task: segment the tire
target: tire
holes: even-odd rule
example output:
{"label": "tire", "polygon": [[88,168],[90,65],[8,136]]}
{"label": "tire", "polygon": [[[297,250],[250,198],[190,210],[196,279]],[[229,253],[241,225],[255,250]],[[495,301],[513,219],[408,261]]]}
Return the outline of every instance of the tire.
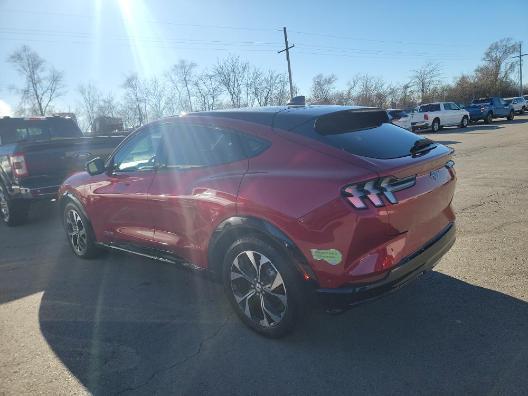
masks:
{"label": "tire", "polygon": [[491,124],[493,120],[493,114],[490,112],[489,112],[484,119],[484,123],[489,124]]}
{"label": "tire", "polygon": [[19,200],[14,200],[9,197],[7,190],[1,182],[0,185],[0,217],[3,223],[11,227],[20,225],[26,222],[28,217],[29,209],[29,204],[27,201]]}
{"label": "tire", "polygon": [[466,128],[468,125],[469,121],[467,116],[464,116],[461,121],[460,126],[462,128]]}
{"label": "tire", "polygon": [[433,133],[437,133],[440,129],[440,121],[437,117],[436,119],[434,119],[432,124],[431,127]]}
{"label": "tire", "polygon": [[230,246],[225,255],[223,263],[223,286],[228,300],[242,322],[257,333],[270,338],[279,338],[291,332],[302,316],[303,306],[303,284],[293,264],[282,251],[256,236],[248,236],[237,240]]}
{"label": "tire", "polygon": [[512,110],[507,117],[507,120],[511,121],[514,120],[515,114],[514,116],[514,111]]}
{"label": "tire", "polygon": [[73,202],[69,202],[64,206],[63,217],[63,222],[69,245],[76,256],[86,259],[95,257],[100,253],[100,249],[96,245],[95,236],[88,220],[84,215],[82,210]]}

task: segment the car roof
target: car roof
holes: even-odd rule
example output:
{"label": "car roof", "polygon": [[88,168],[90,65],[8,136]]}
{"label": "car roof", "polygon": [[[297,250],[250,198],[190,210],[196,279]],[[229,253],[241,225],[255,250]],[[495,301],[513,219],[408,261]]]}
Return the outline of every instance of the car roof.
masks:
{"label": "car roof", "polygon": [[189,113],[182,117],[215,117],[228,118],[256,123],[266,125],[275,128],[289,130],[308,121],[316,119],[324,115],[340,111],[364,109],[372,109],[372,107],[358,106],[322,105],[304,105],[300,106],[272,106],[251,108],[231,109],[209,111]]}

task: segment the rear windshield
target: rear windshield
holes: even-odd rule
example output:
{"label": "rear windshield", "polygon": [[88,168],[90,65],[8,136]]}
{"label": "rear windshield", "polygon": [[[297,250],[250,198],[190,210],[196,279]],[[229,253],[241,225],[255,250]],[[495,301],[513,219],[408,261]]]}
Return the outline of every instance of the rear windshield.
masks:
{"label": "rear windshield", "polygon": [[56,119],[35,120],[17,119],[9,118],[7,119],[0,119],[0,144],[7,144],[28,141],[43,141],[53,139],[66,138],[81,137],[82,133],[74,120],[58,118]]}
{"label": "rear windshield", "polygon": [[315,130],[313,121],[295,128],[291,131],[300,135],[317,140],[323,143],[355,155],[366,157],[381,159],[386,159],[402,157],[410,155],[410,151],[416,141],[421,140],[421,137],[413,133],[389,123],[385,123],[378,127],[343,133],[322,135]]}
{"label": "rear windshield", "polygon": [[492,103],[492,99],[490,98],[486,98],[482,99],[479,99],[473,100],[472,104],[490,104]]}
{"label": "rear windshield", "polygon": [[440,111],[440,104],[428,104],[420,106],[419,111],[420,112],[429,112]]}
{"label": "rear windshield", "polygon": [[391,110],[390,112],[389,110],[389,115],[393,118],[399,118],[406,117],[407,115],[405,111],[401,110]]}

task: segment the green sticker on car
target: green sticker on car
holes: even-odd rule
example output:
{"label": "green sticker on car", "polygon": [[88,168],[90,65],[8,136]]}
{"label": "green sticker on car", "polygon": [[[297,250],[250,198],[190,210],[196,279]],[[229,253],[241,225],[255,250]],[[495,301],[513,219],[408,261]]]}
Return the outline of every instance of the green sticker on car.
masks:
{"label": "green sticker on car", "polygon": [[320,250],[318,249],[311,249],[312,257],[316,260],[323,260],[327,262],[332,265],[336,265],[340,263],[342,259],[342,255],[341,252],[335,249]]}

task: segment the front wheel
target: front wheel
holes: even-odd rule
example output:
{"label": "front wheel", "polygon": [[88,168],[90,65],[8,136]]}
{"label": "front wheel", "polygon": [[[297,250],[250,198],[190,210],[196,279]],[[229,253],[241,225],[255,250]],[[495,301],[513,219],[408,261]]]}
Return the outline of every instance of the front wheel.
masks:
{"label": "front wheel", "polygon": [[90,258],[94,257],[99,253],[99,249],[95,244],[95,237],[88,220],[78,206],[71,202],[70,202],[65,205],[63,216],[63,220],[69,244],[73,251],[78,257],[85,258]]}
{"label": "front wheel", "polygon": [[258,333],[267,337],[276,338],[283,336],[291,332],[301,315],[302,305],[302,284],[290,260],[279,250],[265,241],[256,237],[250,236],[235,241],[228,250],[225,256],[223,266],[223,278],[224,290],[231,305],[242,322]]}
{"label": "front wheel", "polygon": [[22,200],[14,200],[9,197],[7,190],[4,185],[0,183],[0,217],[3,223],[10,227],[15,226],[22,224],[27,220],[29,209],[29,204]]}
{"label": "front wheel", "polygon": [[514,120],[514,112],[512,111],[511,110],[508,116],[507,115],[507,120],[511,121]]}
{"label": "front wheel", "polygon": [[460,126],[462,128],[466,128],[468,125],[468,119],[465,115],[462,119]]}

